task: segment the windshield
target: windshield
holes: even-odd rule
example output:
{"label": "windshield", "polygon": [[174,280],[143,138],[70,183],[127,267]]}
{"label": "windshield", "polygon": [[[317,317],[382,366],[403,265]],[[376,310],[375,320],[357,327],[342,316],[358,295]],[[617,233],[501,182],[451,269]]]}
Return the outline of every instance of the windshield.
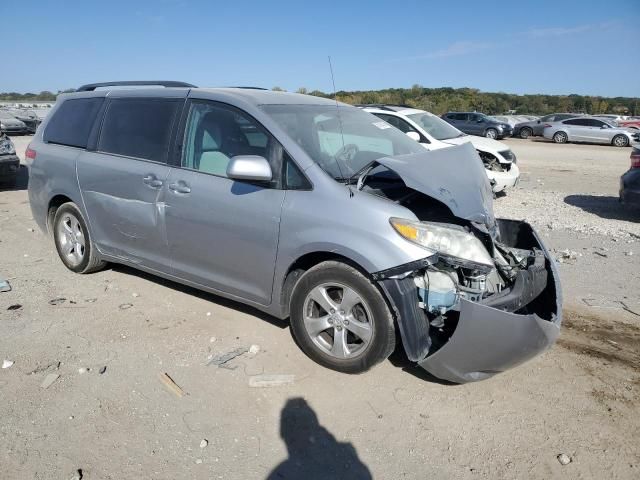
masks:
{"label": "windshield", "polygon": [[16,119],[12,115],[6,112],[2,111],[0,111],[0,118],[7,119]]}
{"label": "windshield", "polygon": [[376,116],[351,106],[309,105],[263,105],[262,109],[327,173],[338,180],[346,180],[372,162],[383,157],[425,152],[424,147]]}
{"label": "windshield", "polygon": [[444,140],[459,137],[465,134],[447,122],[432,114],[427,112],[420,113],[410,114],[406,116],[420,126],[433,137],[438,140]]}

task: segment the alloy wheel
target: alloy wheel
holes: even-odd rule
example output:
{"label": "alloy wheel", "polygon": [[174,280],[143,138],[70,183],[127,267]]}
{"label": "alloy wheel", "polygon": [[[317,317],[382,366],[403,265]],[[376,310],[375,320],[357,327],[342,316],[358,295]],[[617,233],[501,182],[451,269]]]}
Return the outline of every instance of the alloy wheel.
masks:
{"label": "alloy wheel", "polygon": [[350,287],[336,283],[324,283],[313,288],[306,297],[304,303],[304,326],[309,337],[318,348],[326,354],[339,359],[353,358],[365,351],[373,336],[373,328],[372,317],[370,309],[360,294]]}
{"label": "alloy wheel", "polygon": [[71,266],[75,267],[81,264],[84,258],[85,252],[85,236],[79,221],[76,216],[70,213],[65,213],[58,223],[56,232],[61,251]]}

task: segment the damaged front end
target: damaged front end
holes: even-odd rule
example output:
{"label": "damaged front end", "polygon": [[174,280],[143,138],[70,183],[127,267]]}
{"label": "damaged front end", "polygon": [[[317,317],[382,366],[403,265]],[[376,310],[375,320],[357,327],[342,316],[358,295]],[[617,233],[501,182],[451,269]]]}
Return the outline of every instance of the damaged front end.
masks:
{"label": "damaged front end", "polygon": [[498,235],[491,241],[495,263],[493,269],[472,261],[468,262],[437,253],[421,261],[374,274],[391,301],[398,317],[401,334],[407,356],[436,377],[457,383],[481,380],[525,362],[550,347],[558,337],[561,318],[561,294],[558,274],[553,261],[535,231],[525,222],[497,219]]}
{"label": "damaged front end", "polygon": [[[386,293],[395,311],[407,357],[438,378],[458,383],[482,380],[524,362],[550,347],[558,337],[561,320],[561,294],[559,278],[554,262],[538,235],[528,223],[494,218],[489,184],[474,151],[461,147],[420,159],[408,157],[378,160],[389,171],[371,175],[360,183],[365,191],[384,197],[406,207],[416,219],[390,218],[391,225],[401,237],[426,249],[425,258],[371,274]],[[469,174],[452,177],[450,164],[454,161]]]}

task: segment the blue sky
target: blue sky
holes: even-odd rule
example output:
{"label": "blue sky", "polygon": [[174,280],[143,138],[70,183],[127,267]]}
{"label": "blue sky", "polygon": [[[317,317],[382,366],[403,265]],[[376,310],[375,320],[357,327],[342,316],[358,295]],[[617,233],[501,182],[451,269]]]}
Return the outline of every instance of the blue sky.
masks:
{"label": "blue sky", "polygon": [[518,8],[519,1],[399,1],[355,0],[313,2],[268,0],[206,1],[191,0],[17,1],[0,0],[3,58],[0,76],[0,91],[38,91],[71,88],[90,82],[129,79],[167,79],[188,81],[200,86],[244,85],[332,90],[327,58],[331,54],[338,90],[359,90],[420,85],[429,87],[452,86],[513,93],[583,94],[640,97],[640,0],[531,1]]}

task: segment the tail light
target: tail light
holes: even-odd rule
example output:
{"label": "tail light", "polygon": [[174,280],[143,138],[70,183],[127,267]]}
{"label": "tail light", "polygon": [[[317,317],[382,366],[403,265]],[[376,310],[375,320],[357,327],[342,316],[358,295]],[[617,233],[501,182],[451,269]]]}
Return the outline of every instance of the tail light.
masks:
{"label": "tail light", "polygon": [[553,126],[550,124],[545,124],[544,123],[543,128],[547,128]]}
{"label": "tail light", "polygon": [[640,168],[640,150],[634,149],[631,154],[630,156],[631,164],[631,168]]}
{"label": "tail light", "polygon": [[28,146],[25,151],[25,164],[30,165],[35,161],[36,157],[36,151]]}

